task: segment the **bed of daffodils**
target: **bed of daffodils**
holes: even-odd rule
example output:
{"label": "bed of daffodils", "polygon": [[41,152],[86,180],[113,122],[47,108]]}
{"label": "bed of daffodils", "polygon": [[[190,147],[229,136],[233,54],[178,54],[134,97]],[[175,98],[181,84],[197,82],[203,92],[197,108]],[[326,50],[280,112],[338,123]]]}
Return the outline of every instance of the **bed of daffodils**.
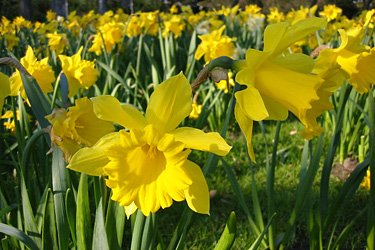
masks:
{"label": "bed of daffodils", "polygon": [[[210,214],[209,176],[218,166],[224,168],[249,224],[248,231],[255,240],[247,243],[249,249],[286,249],[294,244],[295,225],[302,211],[308,210],[306,221],[310,249],[346,249],[347,238],[359,218],[368,217],[367,225],[363,225],[366,237],[363,241],[367,249],[375,249],[375,184],[375,175],[369,174],[375,171],[375,85],[374,10],[365,11],[350,20],[336,5],[301,7],[284,14],[274,7],[264,11],[256,5],[238,6],[194,13],[189,6],[172,6],[168,12],[138,12],[132,15],[125,14],[121,9],[100,15],[92,11],[82,16],[72,11],[66,19],[48,11],[45,23],[31,22],[17,16],[12,21],[2,16],[0,26],[0,126],[0,249],[134,249],[184,249],[191,222],[196,214]],[[278,229],[278,208],[274,203],[274,184],[280,126],[290,116],[296,117],[305,129],[298,135],[306,139],[302,154],[300,180],[295,203],[284,232]],[[249,171],[254,171],[252,165],[267,162],[267,215],[261,211],[256,189],[252,187],[253,200],[245,200],[241,189],[226,160],[234,149],[225,139],[232,133],[244,136]],[[333,200],[328,198],[330,173],[335,161],[343,162],[348,155],[356,156],[358,163]],[[273,154],[265,159],[257,159],[257,145],[252,144],[254,123],[264,128],[265,120],[276,121],[276,131],[272,145]],[[338,218],[358,189],[367,189],[368,201],[344,228],[336,229]],[[172,235],[161,238],[162,225],[158,223],[159,210],[171,207],[174,203],[184,203]],[[211,243],[214,249],[230,249],[236,239],[236,215],[231,213],[219,241]],[[190,155],[194,151],[211,152],[200,167]],[[318,206],[311,205],[313,181],[320,182]],[[323,148],[323,135],[329,137],[330,144]],[[318,170],[322,177],[317,179]]]}

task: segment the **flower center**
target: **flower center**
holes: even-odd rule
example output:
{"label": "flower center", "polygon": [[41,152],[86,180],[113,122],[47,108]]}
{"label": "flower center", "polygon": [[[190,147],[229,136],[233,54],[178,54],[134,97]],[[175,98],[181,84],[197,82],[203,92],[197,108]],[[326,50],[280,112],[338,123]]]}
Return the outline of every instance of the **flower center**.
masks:
{"label": "flower center", "polygon": [[142,150],[146,153],[146,157],[151,160],[155,158],[157,156],[158,152],[160,152],[157,148],[156,146],[149,146],[148,144],[144,144],[146,145],[142,146]]}

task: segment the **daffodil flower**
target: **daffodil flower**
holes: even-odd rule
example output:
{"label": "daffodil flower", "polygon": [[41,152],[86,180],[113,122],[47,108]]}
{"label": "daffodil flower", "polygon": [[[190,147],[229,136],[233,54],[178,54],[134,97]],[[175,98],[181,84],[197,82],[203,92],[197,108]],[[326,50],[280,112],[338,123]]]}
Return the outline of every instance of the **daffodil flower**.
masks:
{"label": "daffodil flower", "polygon": [[327,17],[329,22],[330,21],[337,19],[341,14],[343,10],[335,5],[325,5],[323,11],[318,14],[322,17]]}
{"label": "daffodil flower", "polygon": [[365,24],[361,27],[354,27],[346,31],[341,29],[339,31],[341,38],[341,45],[335,49],[325,49],[320,52],[315,64],[313,72],[318,73],[324,71],[328,63],[336,63],[341,67],[342,77],[337,79],[337,89],[341,86],[343,78],[347,80],[358,92],[362,94],[371,90],[371,84],[375,84],[375,72],[373,68],[375,64],[375,48],[370,48],[369,46],[361,44],[365,35],[365,30],[368,25],[375,10],[372,10],[367,13]]}
{"label": "daffodil flower", "polygon": [[[43,93],[48,93],[53,91],[52,83],[54,82],[56,78],[51,66],[48,65],[48,58],[45,58],[39,61],[37,60],[31,47],[28,46],[25,56],[20,60],[21,64],[25,67],[29,74],[33,76],[37,82]],[[20,91],[22,96],[26,100],[28,100],[19,71],[18,70],[9,78],[11,90],[11,96],[17,96]]]}
{"label": "daffodil flower", "polygon": [[246,61],[237,61],[234,66],[241,69],[236,76],[236,81],[240,84],[246,86],[246,89],[236,92],[235,96],[237,100],[235,108],[235,115],[241,129],[245,134],[251,159],[255,162],[255,158],[251,142],[252,136],[253,120],[258,121],[266,119],[277,120],[285,120],[288,116],[288,110],[297,116],[304,125],[306,129],[301,133],[306,139],[310,139],[319,134],[324,130],[317,124],[316,119],[325,110],[332,108],[329,98],[332,86],[316,75],[311,74],[313,67],[313,61],[309,56],[301,54],[294,54],[282,55],[282,52],[291,45],[307,36],[309,34],[325,26],[327,20],[319,18],[309,18],[300,21],[293,25],[284,22],[270,25],[265,29],[264,38],[264,50],[260,51],[252,49],[247,50],[246,57]]}
{"label": "daffodil flower", "polygon": [[[13,111],[9,110],[5,113],[5,114],[0,117],[2,119],[8,119],[8,122],[4,122],[4,126],[9,130],[10,130],[11,134],[15,135],[16,133],[16,129],[14,115]],[[16,119],[19,120],[20,120],[20,117],[19,110],[16,110]]]}
{"label": "daffodil flower", "polygon": [[94,85],[98,77],[98,72],[95,68],[95,63],[91,61],[81,59],[81,53],[84,47],[80,47],[77,53],[70,57],[63,55],[58,55],[62,63],[62,69],[68,80],[69,90],[68,97],[73,97],[77,93],[79,89],[83,87],[87,89],[93,85]]}
{"label": "daffodil flower", "polygon": [[173,202],[186,200],[188,205],[194,212],[209,214],[209,193],[207,183],[199,166],[187,159],[192,149],[207,151],[223,156],[227,154],[231,148],[217,132],[206,133],[195,128],[183,127],[176,128],[183,119],[189,115],[192,109],[191,96],[191,88],[188,81],[184,75],[180,73],[157,86],[150,99],[145,116],[137,109],[129,104],[121,105],[117,99],[111,96],[101,96],[92,98],[95,114],[101,119],[114,122],[126,128],[102,137],[93,147],[80,149],[72,158],[68,168],[91,175],[102,175],[107,176],[106,185],[112,189],[112,199],[119,202],[129,217],[138,207],[146,217],[152,212],[171,206]]}
{"label": "daffodil flower", "polygon": [[237,38],[231,38],[227,36],[222,34],[226,26],[224,24],[220,29],[212,31],[210,34],[206,34],[198,36],[202,41],[201,44],[199,44],[195,53],[195,59],[199,60],[203,56],[206,63],[207,63],[216,58],[223,56],[227,56],[232,58],[235,51],[235,47],[233,42]]}
{"label": "daffodil flower", "polygon": [[193,102],[192,105],[192,110],[190,114],[189,113],[189,118],[196,119],[194,120],[198,119],[200,114],[202,110],[202,105],[198,104],[195,102]]}
{"label": "daffodil flower", "polygon": [[65,162],[69,162],[72,156],[80,149],[84,146],[87,147],[93,146],[101,137],[116,130],[111,122],[101,120],[94,114],[92,102],[87,97],[75,100],[75,106],[69,108],[68,113],[65,109],[59,108],[54,109],[52,113],[45,118],[52,124],[51,133],[51,141],[62,150]]}

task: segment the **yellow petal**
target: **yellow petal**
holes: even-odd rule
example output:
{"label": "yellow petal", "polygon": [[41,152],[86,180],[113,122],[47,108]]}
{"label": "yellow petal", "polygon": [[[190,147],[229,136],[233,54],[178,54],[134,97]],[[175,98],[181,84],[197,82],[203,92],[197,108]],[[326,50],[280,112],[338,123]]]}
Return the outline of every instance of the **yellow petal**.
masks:
{"label": "yellow petal", "polygon": [[10,95],[10,86],[9,77],[6,75],[0,72],[0,114],[1,114],[5,98]]}
{"label": "yellow petal", "polygon": [[191,113],[192,107],[191,97],[192,91],[189,83],[185,76],[182,73],[170,78],[157,86],[150,99],[146,112],[146,120],[161,132],[168,132],[176,128],[181,122],[181,121]]}
{"label": "yellow petal", "polygon": [[281,65],[285,68],[287,68],[297,72],[309,74],[312,70],[314,66],[314,60],[309,56],[304,54],[298,53],[292,53],[294,54],[289,54],[285,56],[279,56],[271,60],[273,63]]}
{"label": "yellow petal", "polygon": [[258,121],[266,119],[269,115],[262,98],[259,92],[256,88],[250,86],[246,86],[248,87],[244,90],[239,91],[235,93],[235,96],[237,100],[237,105],[240,105],[242,110],[243,110],[250,119]]}
{"label": "yellow petal", "polygon": [[261,95],[266,108],[269,114],[269,116],[265,119],[268,120],[278,120],[282,121],[287,119],[289,114],[288,110],[283,106],[279,103],[275,101],[275,100],[264,95]]}
{"label": "yellow petal", "polygon": [[97,116],[101,119],[107,121],[111,121],[120,125],[128,129],[137,128],[142,128],[147,125],[147,121],[143,116],[141,112],[134,107],[129,105],[121,105],[119,101],[115,97],[109,96],[98,96],[91,99],[94,104],[94,111]]}
{"label": "yellow petal", "polygon": [[139,208],[135,205],[134,201],[133,203],[130,204],[132,205],[126,206],[124,207],[126,216],[127,216],[127,219],[131,218],[129,217]]}
{"label": "yellow petal", "polygon": [[103,168],[109,161],[104,151],[115,143],[117,143],[120,139],[118,132],[113,132],[102,137],[93,147],[87,148],[83,148],[74,154],[70,162],[69,163],[68,168],[80,172],[91,175],[98,176],[103,174]]}
{"label": "yellow petal", "polygon": [[190,177],[193,181],[187,190],[184,190],[185,195],[187,203],[190,209],[198,213],[205,214],[209,214],[210,206],[209,195],[209,191],[206,180],[199,166],[192,162],[187,160],[183,167],[188,173]]}
{"label": "yellow petal", "polygon": [[305,19],[299,21],[293,25],[287,27],[288,23],[279,23],[270,25],[265,29],[264,36],[265,45],[264,46],[264,52],[272,51],[272,55],[278,55],[283,51],[296,42],[301,40],[310,34],[326,26],[327,22],[326,18],[320,18],[314,17]]}
{"label": "yellow petal", "polygon": [[220,135],[219,133],[215,132],[206,133],[201,130],[193,128],[185,127],[181,127],[171,132],[174,136],[175,140],[179,141],[185,144],[185,148],[195,149],[205,151],[211,152],[221,156],[225,156],[229,152],[231,148]]}
{"label": "yellow petal", "polygon": [[251,120],[241,108],[240,106],[236,104],[235,109],[235,116],[240,128],[244,134],[247,142],[247,145],[248,153],[252,161],[255,162],[255,156],[252,144],[251,142],[252,140],[253,120]]}

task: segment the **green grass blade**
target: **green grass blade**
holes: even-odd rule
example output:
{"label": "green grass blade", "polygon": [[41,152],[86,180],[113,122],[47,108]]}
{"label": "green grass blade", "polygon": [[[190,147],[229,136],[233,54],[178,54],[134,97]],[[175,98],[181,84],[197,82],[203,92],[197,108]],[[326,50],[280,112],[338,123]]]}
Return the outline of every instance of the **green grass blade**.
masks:
{"label": "green grass blade", "polygon": [[40,249],[42,244],[40,232],[38,231],[38,227],[35,220],[27,191],[24,179],[22,172],[20,172],[21,191],[22,203],[22,210],[24,218],[25,231],[32,239]]}
{"label": "green grass blade", "polygon": [[92,229],[90,211],[89,199],[88,188],[88,176],[85,174],[81,174],[78,191],[77,196],[77,203],[76,226],[77,250],[84,250],[89,249],[92,245],[91,241],[92,233]]}
{"label": "green grass blade", "polygon": [[153,247],[156,237],[158,231],[157,228],[156,224],[157,220],[157,217],[155,213],[151,213],[146,219],[146,220],[143,232],[141,248],[139,249],[144,250],[151,250],[155,248]]}
{"label": "green grass blade", "polygon": [[104,63],[100,61],[96,61],[96,63],[98,63],[101,67],[105,69],[107,73],[113,77],[122,84],[124,85],[124,87],[130,91],[131,90],[129,86],[126,83],[125,79],[124,79],[116,72],[107,65]]}
{"label": "green grass blade", "polygon": [[65,199],[66,191],[68,186],[66,174],[66,168],[65,163],[63,159],[63,154],[61,150],[57,147],[55,147],[52,156],[52,186],[54,195],[55,207],[56,221],[57,229],[59,244],[59,250],[67,250],[69,241],[69,229],[66,215],[65,210]]}
{"label": "green grass blade", "polygon": [[108,250],[111,248],[109,248],[107,236],[105,228],[103,207],[102,198],[101,198],[99,202],[98,207],[96,213],[94,227],[93,242],[92,249],[95,250]]}
{"label": "green grass blade", "polygon": [[214,249],[215,250],[229,250],[232,246],[235,240],[237,227],[236,216],[237,215],[233,212],[232,211],[227,221],[226,225],[222,234],[219,240]]}
{"label": "green grass blade", "polygon": [[266,226],[265,227],[262,233],[259,235],[257,239],[249,249],[250,250],[254,250],[258,249],[258,248],[263,240],[264,237],[267,232],[270,225],[272,224],[274,217],[277,214],[274,214],[270,219],[270,220]]}
{"label": "green grass blade", "polygon": [[297,195],[296,201],[290,217],[288,222],[287,229],[284,236],[280,250],[282,249],[289,243],[292,232],[293,232],[296,220],[302,209],[308,196],[305,195],[306,193],[311,192],[313,181],[316,175],[317,171],[319,167],[319,163],[323,146],[323,135],[321,135],[317,144],[314,155],[312,156],[308,170],[302,184],[299,189]]}
{"label": "green grass blade", "polygon": [[24,87],[32,109],[38,121],[42,128],[45,128],[51,124],[45,119],[45,116],[50,114],[51,110],[50,105],[46,99],[38,84],[33,77],[27,77],[22,73],[20,72],[21,77],[23,84]]}
{"label": "green grass blade", "polygon": [[56,225],[55,214],[54,201],[52,191],[51,189],[48,189],[46,199],[46,204],[43,218],[42,235],[42,249],[58,250],[59,249],[56,231]]}
{"label": "green grass blade", "polygon": [[369,205],[369,209],[368,216],[369,218],[367,226],[367,243],[366,247],[370,250],[375,250],[375,105],[374,96],[372,92],[374,89],[373,87],[368,96],[367,100],[369,111],[370,133],[370,150],[369,148],[370,160],[369,164],[370,170],[370,186]]}
{"label": "green grass blade", "polygon": [[30,237],[20,230],[11,226],[1,223],[0,224],[0,233],[14,237],[25,244],[30,250],[39,250],[42,249],[37,246],[37,245]]}
{"label": "green grass blade", "polygon": [[129,249],[133,250],[137,250],[141,249],[142,237],[143,231],[145,224],[146,217],[144,216],[142,212],[138,209],[136,213],[136,216],[134,228],[132,235],[131,248]]}
{"label": "green grass blade", "polygon": [[69,188],[66,193],[65,201],[66,209],[67,220],[69,225],[70,232],[73,240],[74,245],[77,245],[76,230],[76,203],[72,189]]}
{"label": "green grass blade", "polygon": [[109,248],[112,250],[119,250],[121,249],[124,232],[125,223],[126,219],[124,207],[120,207],[118,202],[114,201],[111,198],[108,203],[108,205],[106,217],[106,222],[105,226],[108,240]]}

